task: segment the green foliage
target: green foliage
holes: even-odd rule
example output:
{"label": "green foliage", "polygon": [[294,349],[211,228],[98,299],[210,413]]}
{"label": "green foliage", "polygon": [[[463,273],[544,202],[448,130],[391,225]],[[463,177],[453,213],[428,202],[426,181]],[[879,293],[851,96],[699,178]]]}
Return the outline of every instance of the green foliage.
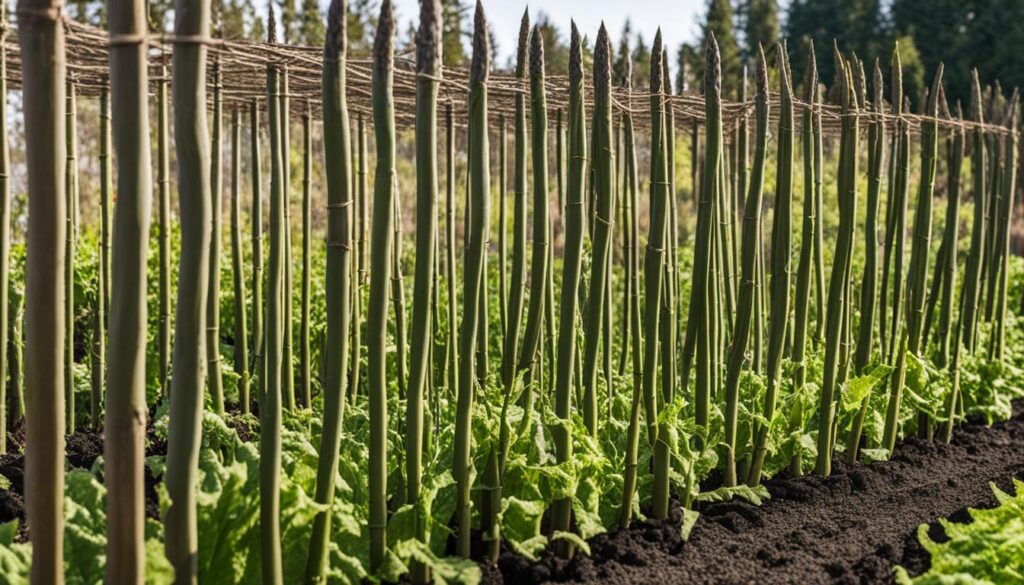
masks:
{"label": "green foliage", "polygon": [[929,537],[927,523],[918,528],[918,539],[931,556],[930,569],[922,575],[912,579],[902,567],[896,568],[896,581],[903,585],[947,585],[952,584],[973,585],[1024,582],[1024,481],[1014,480],[1015,495],[1006,493],[991,485],[999,506],[993,509],[969,509],[972,522],[964,524],[942,519],[938,520],[948,540],[944,542],[935,542]]}
{"label": "green foliage", "polygon": [[[92,585],[102,583],[104,578],[106,543],[106,511],[105,502],[106,490],[98,479],[100,460],[92,471],[75,469],[66,476],[64,512],[66,521],[64,550],[66,573],[66,582],[70,585]],[[31,544],[14,542],[19,522],[15,520],[0,526],[0,575],[5,583],[12,585],[28,585],[31,554]],[[147,519],[145,528],[146,548],[146,584],[151,585],[163,585],[173,583],[173,570],[163,554],[163,525],[154,520]]]}

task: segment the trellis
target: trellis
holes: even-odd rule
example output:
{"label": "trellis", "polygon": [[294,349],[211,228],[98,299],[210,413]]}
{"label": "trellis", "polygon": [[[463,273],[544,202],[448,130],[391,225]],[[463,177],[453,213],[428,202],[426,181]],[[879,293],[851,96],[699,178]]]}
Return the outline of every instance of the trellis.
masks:
{"label": "trellis", "polygon": [[[272,65],[287,69],[289,76],[289,94],[292,113],[299,114],[308,108],[316,115],[319,109],[321,86],[322,48],[296,45],[210,38],[205,41],[208,47],[207,81],[212,87],[214,63],[220,64],[222,94],[226,109],[248,106],[255,102],[261,108],[266,98],[266,67]],[[108,47],[119,40],[110,38],[106,30],[65,18],[68,79],[74,81],[81,96],[98,96],[109,83]],[[394,80],[394,100],[396,123],[399,127],[412,128],[415,120],[417,71],[411,54],[401,53],[396,56]],[[357,55],[346,62],[348,104],[351,114],[371,118],[371,60]],[[528,84],[506,71],[492,71],[489,81],[489,108],[492,119],[513,118],[515,95],[528,92]],[[440,101],[454,103],[455,124],[465,125],[468,69],[444,67],[440,84]],[[157,33],[148,35],[151,84],[170,75],[171,57],[176,38],[173,34]],[[671,102],[678,127],[702,126],[704,121],[704,96],[693,90],[665,97]],[[631,110],[636,126],[648,127],[651,94],[644,88],[629,90],[618,87],[613,96],[616,111]],[[548,75],[545,81],[549,110],[565,109],[568,104],[568,81],[563,75]],[[22,72],[17,35],[12,32],[6,36],[9,83],[19,88]],[[745,102],[722,100],[723,122],[727,132],[752,111],[753,99]],[[996,124],[984,124],[940,115],[940,127],[981,127],[988,134],[1005,134],[1009,129]],[[839,106],[821,105],[824,133],[838,133],[841,116]],[[905,113],[901,117],[914,133],[929,116]],[[884,116],[895,119],[891,109],[886,105]],[[588,77],[586,96],[592,97],[591,82]],[[797,100],[796,108],[806,104]]]}

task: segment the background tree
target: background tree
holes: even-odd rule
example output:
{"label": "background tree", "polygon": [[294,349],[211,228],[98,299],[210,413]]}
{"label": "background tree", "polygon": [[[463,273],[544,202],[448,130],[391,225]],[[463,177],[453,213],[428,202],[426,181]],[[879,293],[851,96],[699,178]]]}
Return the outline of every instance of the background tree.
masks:
{"label": "background tree", "polygon": [[536,26],[540,31],[543,37],[544,55],[547,73],[554,75],[568,75],[569,55],[569,48],[558,27],[547,13],[540,11],[537,16]]}
{"label": "background tree", "polygon": [[742,6],[742,12],[744,39],[744,48],[743,55],[744,61],[748,61],[756,53],[759,45],[767,49],[774,45],[780,38],[780,29],[778,13],[778,5],[776,0],[746,0]]}
{"label": "background tree", "polygon": [[628,71],[628,63],[631,51],[632,24],[628,16],[624,22],[618,41],[618,45],[612,65],[613,86],[619,87],[625,84],[625,77]]}
{"label": "background tree", "polygon": [[[737,87],[742,74],[742,65],[740,51],[735,32],[734,12],[730,0],[709,0],[704,22],[701,26],[701,35],[700,48],[706,47],[710,31],[713,31],[718,45],[721,58],[721,70],[723,91],[727,94]],[[700,58],[699,62],[686,64],[695,71],[704,71],[703,51],[698,51]],[[702,88],[703,80],[698,79],[698,85]]]}
{"label": "background tree", "polygon": [[467,56],[464,45],[464,39],[468,38],[469,33],[465,23],[470,13],[470,5],[463,0],[443,0],[442,5],[443,10],[442,35],[442,58],[444,67],[463,66],[467,61]]}
{"label": "background tree", "polygon": [[298,42],[304,45],[311,46],[322,46],[324,41],[325,31],[324,18],[322,14],[317,0],[302,0],[301,8],[299,19]]}

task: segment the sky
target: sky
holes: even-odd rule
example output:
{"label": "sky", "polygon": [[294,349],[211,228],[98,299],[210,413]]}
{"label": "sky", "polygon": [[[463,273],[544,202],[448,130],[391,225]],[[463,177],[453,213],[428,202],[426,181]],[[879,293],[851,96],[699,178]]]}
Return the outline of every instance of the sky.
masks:
{"label": "sky", "polygon": [[[484,0],[484,9],[496,35],[499,53],[498,63],[506,63],[515,52],[519,25],[524,9],[531,4],[531,19],[540,11],[546,12],[567,36],[571,19],[575,19],[580,32],[594,39],[603,18],[611,34],[613,46],[618,42],[617,37],[627,16],[632,22],[633,29],[642,33],[650,46],[657,29],[661,25],[664,39],[671,52],[682,42],[693,42],[699,35],[699,23],[705,10],[706,0],[535,0],[531,3],[524,0]],[[418,0],[394,0],[395,11],[400,22],[398,30],[407,30],[409,24],[414,22],[418,12]]]}

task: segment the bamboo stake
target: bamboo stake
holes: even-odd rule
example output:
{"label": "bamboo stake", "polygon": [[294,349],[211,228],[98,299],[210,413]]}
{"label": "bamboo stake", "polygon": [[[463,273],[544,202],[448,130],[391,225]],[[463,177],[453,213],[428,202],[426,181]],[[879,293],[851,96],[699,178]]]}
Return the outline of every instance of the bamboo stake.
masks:
{"label": "bamboo stake", "polygon": [[[514,147],[515,165],[513,179],[513,214],[512,261],[508,293],[509,297],[507,319],[503,341],[502,364],[502,380],[505,393],[510,393],[516,373],[516,361],[522,320],[525,286],[527,189],[526,130],[526,91],[516,94],[514,120]],[[528,12],[524,12],[520,28],[515,75],[525,90],[528,72],[528,46],[530,39],[530,29]],[[505,178],[502,174],[502,185]]]}
{"label": "bamboo stake", "polygon": [[327,326],[323,375],[324,397],[323,424],[316,484],[315,500],[326,508],[315,516],[305,571],[305,582],[310,583],[323,582],[328,565],[328,557],[336,479],[338,471],[342,421],[344,416],[349,335],[349,299],[353,282],[351,278],[353,249],[352,245],[352,164],[348,108],[345,95],[346,81],[345,67],[347,56],[347,1],[333,0],[329,8],[327,21],[328,29],[323,52],[324,78],[322,94],[325,160],[334,162],[325,166],[326,176],[328,220],[326,243],[327,257],[325,288]]}
{"label": "bamboo stake", "polygon": [[[741,276],[735,325],[729,357],[725,390],[726,397],[725,420],[726,448],[725,483],[730,486],[736,485],[737,477],[735,452],[737,444],[737,431],[740,375],[745,362],[756,292],[757,253],[760,228],[764,175],[767,146],[767,129],[769,108],[767,80],[767,68],[763,51],[759,48],[756,70],[757,92],[755,96],[755,117],[754,158],[750,176],[750,189],[745,200],[742,235]],[[780,139],[780,150],[783,143]]]}
{"label": "bamboo stake", "polygon": [[478,1],[474,18],[473,55],[470,72],[469,111],[469,176],[470,212],[467,219],[467,225],[462,326],[459,341],[459,372],[453,470],[456,483],[456,518],[458,533],[456,553],[463,558],[468,558],[471,550],[471,509],[470,496],[472,476],[471,427],[476,378],[474,366],[474,350],[477,346],[478,323],[481,288],[485,286],[484,263],[485,250],[484,245],[488,238],[490,183],[488,163],[489,157],[487,122],[487,87],[490,65],[490,43],[482,5]]}
{"label": "bamboo stake", "polygon": [[240,199],[241,193],[241,137],[240,112],[236,107],[232,112],[231,124],[232,130],[231,152],[232,159],[231,225],[234,322],[234,368],[239,377],[238,387],[240,404],[243,412],[248,412],[249,395],[248,334],[245,289],[245,279],[243,259]]}
{"label": "bamboo stake", "polygon": [[64,321],[65,327],[64,346],[64,384],[67,413],[66,418],[66,431],[68,435],[76,433],[76,411],[74,370],[75,320],[74,288],[75,276],[74,260],[76,255],[78,190],[77,135],[77,109],[76,100],[77,88],[74,80],[70,79],[67,83],[66,127],[65,134],[67,143],[65,173],[66,219],[64,265]]}
{"label": "bamboo stake", "polygon": [[210,177],[212,210],[208,286],[206,310],[206,322],[207,384],[212,398],[214,413],[223,416],[224,412],[224,398],[221,372],[220,343],[220,271],[223,175],[222,170],[222,95],[220,62],[215,60],[213,67],[213,132],[212,136]]}
{"label": "bamboo stake", "polygon": [[62,4],[48,0],[18,0],[18,31],[23,71],[32,73],[23,79],[27,182],[29,211],[26,250],[26,313],[25,388],[27,427],[25,450],[33,455],[25,460],[25,496],[29,530],[32,534],[31,583],[61,585],[64,581],[63,543],[64,519],[63,515],[65,399],[63,352],[65,329],[65,310],[63,300],[66,257],[63,242],[67,236],[66,149],[66,127],[61,123],[66,114],[65,77],[66,73],[64,25],[57,16],[47,16]]}
{"label": "bamboo stake", "polygon": [[[261,167],[259,110],[257,101],[255,97],[249,103],[251,152],[250,159],[252,178],[251,226],[252,236],[252,260],[253,264],[252,281],[252,344],[253,364],[252,371],[256,372],[258,379],[257,400],[264,400],[267,382],[264,318],[263,285],[263,267],[262,172]],[[249,414],[251,400],[241,402],[242,413]]]}
{"label": "bamboo stake", "polygon": [[168,394],[171,348],[171,230],[169,142],[169,122],[168,77],[166,65],[162,65],[160,77],[157,82],[158,108],[157,153],[159,260],[159,310],[158,343],[160,392],[165,398]]}
{"label": "bamboo stake", "polygon": [[[175,325],[175,337],[170,398],[170,421],[165,479],[170,505],[165,515],[165,552],[176,573],[177,583],[196,583],[197,528],[195,489],[197,479],[202,415],[205,347],[205,311],[208,289],[211,209],[210,196],[210,145],[206,108],[206,44],[194,43],[176,45],[173,57],[174,136],[177,153],[181,239]],[[208,34],[210,18],[209,0],[177,0],[175,34],[182,37],[204,37]]]}
{"label": "bamboo stake", "polygon": [[[416,256],[412,324],[412,340],[406,414],[406,501],[414,506],[414,527],[416,537],[426,542],[427,519],[423,517],[420,507],[424,428],[424,402],[425,387],[428,380],[429,352],[431,347],[432,311],[431,300],[434,294],[438,183],[437,160],[437,100],[440,83],[438,79],[441,74],[441,50],[442,9],[439,0],[429,0],[421,4],[419,29],[417,35],[417,69],[420,75],[417,86],[417,119]],[[424,583],[429,582],[429,571],[425,565],[417,562],[412,567],[413,582]]]}
{"label": "bamboo stake", "polygon": [[[113,135],[119,164],[117,177],[119,200],[116,210],[114,233],[118,249],[111,266],[112,278],[110,325],[109,331],[111,350],[109,362],[105,433],[105,483],[107,490],[107,541],[106,582],[142,585],[145,571],[145,493],[143,480],[147,410],[145,381],[147,325],[147,266],[151,209],[151,170],[148,94],[147,47],[140,44],[111,45],[110,51],[112,106],[118,120]],[[143,0],[110,4],[108,16],[111,35],[137,35],[146,33],[146,12]],[[102,340],[103,326],[98,330]]]}
{"label": "bamboo stake", "polygon": [[[287,314],[284,304],[290,303],[290,297],[284,293],[286,254],[286,211],[284,159],[281,93],[284,89],[280,71],[275,65],[267,64],[267,103],[270,140],[271,182],[270,197],[266,348],[266,391],[260,402],[261,431],[260,436],[260,555],[262,583],[266,585],[280,585],[283,581],[280,516],[280,498],[282,402],[285,382],[281,375],[284,368],[284,320]],[[269,32],[271,44],[275,42],[275,30],[272,7],[270,7]]]}

